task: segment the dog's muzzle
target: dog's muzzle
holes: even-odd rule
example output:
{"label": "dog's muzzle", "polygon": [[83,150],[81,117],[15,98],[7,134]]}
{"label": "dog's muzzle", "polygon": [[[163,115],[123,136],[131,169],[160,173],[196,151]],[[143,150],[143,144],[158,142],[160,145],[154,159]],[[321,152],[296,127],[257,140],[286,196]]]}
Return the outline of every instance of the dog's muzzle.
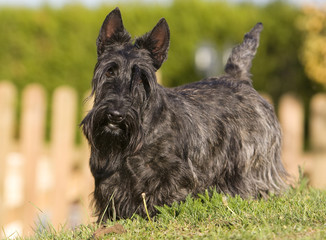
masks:
{"label": "dog's muzzle", "polygon": [[116,110],[112,110],[114,111],[110,111],[107,113],[108,123],[108,127],[113,130],[115,130],[119,128],[119,124],[124,120],[124,115],[120,112]]}

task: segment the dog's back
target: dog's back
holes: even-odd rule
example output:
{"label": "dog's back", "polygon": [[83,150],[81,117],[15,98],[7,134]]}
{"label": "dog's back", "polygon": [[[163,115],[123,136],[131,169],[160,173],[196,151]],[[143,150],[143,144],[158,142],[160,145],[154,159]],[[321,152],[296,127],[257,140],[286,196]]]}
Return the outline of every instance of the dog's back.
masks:
{"label": "dog's back", "polygon": [[[219,77],[208,78],[197,82],[174,88],[175,94],[181,95],[190,104],[183,104],[185,108],[193,108],[185,110],[181,116],[188,112],[198,112],[189,118],[188,124],[197,123],[193,128],[203,129],[199,132],[205,132],[204,136],[215,141],[202,139],[201,144],[206,146],[202,148],[206,155],[214,159],[212,164],[208,164],[200,159],[196,159],[196,151],[189,158],[198,162],[199,175],[207,176],[203,178],[202,187],[215,186],[222,192],[245,197],[254,196],[252,197],[266,196],[270,193],[280,193],[286,186],[285,180],[287,175],[281,160],[281,130],[273,106],[258,94],[256,90],[252,87],[250,69],[259,44],[260,33],[263,27],[259,22],[250,32],[246,34],[242,43],[234,48],[227,62],[225,69],[226,74]],[[196,140],[193,147],[198,149]],[[182,111],[180,108],[174,111]],[[207,181],[208,177],[212,181]]]}

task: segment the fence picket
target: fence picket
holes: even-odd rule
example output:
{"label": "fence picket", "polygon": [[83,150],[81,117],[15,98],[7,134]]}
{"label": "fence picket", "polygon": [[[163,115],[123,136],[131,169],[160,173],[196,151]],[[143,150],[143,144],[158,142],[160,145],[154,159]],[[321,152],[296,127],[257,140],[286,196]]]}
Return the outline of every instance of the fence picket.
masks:
{"label": "fence picket", "polygon": [[[82,196],[83,201],[84,200],[82,208],[87,209],[85,210],[83,215],[84,221],[94,221],[93,216],[91,205],[92,198],[91,194],[94,188],[94,183],[93,178],[90,171],[89,164],[89,156],[90,148],[87,142],[85,137],[83,135],[82,142],[82,149],[81,147],[82,155],[82,168],[83,182],[83,186],[85,186]],[[93,98],[89,99],[86,98],[90,95],[89,91],[84,98],[88,100],[84,103],[83,110],[83,116],[85,116],[92,107],[93,103]]]}
{"label": "fence picket", "polygon": [[302,164],[301,155],[302,155],[304,139],[304,111],[302,103],[295,97],[289,94],[287,94],[281,97],[279,105],[279,117],[280,123],[282,127],[283,137],[283,141],[282,158],[285,166],[289,173],[294,179],[292,179],[296,181],[299,175],[298,166]]}
{"label": "fence picket", "polygon": [[313,151],[320,152],[326,152],[326,134],[320,134],[322,133],[326,133],[326,94],[316,94],[311,100],[310,108],[311,112],[310,119],[310,133],[311,147]]}
{"label": "fence picket", "polygon": [[70,204],[68,194],[67,195],[71,172],[70,173],[73,163],[75,136],[75,132],[77,125],[76,120],[77,96],[75,91],[68,87],[60,87],[53,93],[52,117],[51,140],[51,148],[54,177],[53,202],[52,216],[53,216],[52,223],[55,229],[68,223],[69,208]]}
{"label": "fence picket", "polygon": [[326,189],[326,176],[325,172],[326,168],[326,94],[318,94],[313,96],[310,103],[310,123],[309,127],[310,131],[310,135],[311,149],[314,154],[313,158],[310,159],[311,163],[314,167],[310,168],[310,180],[312,185],[316,187]]}
{"label": "fence picket", "polygon": [[0,82],[0,111],[1,115],[0,120],[0,226],[4,226],[4,220],[6,216],[6,212],[4,206],[4,180],[6,165],[6,158],[11,149],[13,139],[14,131],[15,120],[14,119],[15,111],[16,89],[11,83],[7,82]]}
{"label": "fence picket", "polygon": [[46,99],[44,90],[40,85],[32,84],[25,88],[22,97],[22,107],[21,132],[20,139],[21,143],[20,145],[22,154],[24,157],[24,166],[25,170],[24,183],[24,193],[25,197],[24,208],[24,225],[23,227],[25,236],[32,233],[32,223],[37,220],[36,216],[38,209],[38,203],[36,187],[36,167],[42,154],[43,148],[45,130],[45,119]]}

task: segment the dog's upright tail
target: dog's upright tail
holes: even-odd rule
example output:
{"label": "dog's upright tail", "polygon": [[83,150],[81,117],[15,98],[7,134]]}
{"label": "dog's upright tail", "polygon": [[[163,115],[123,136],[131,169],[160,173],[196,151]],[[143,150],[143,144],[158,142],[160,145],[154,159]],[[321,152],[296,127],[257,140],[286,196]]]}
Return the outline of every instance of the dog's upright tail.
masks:
{"label": "dog's upright tail", "polygon": [[233,48],[230,56],[225,67],[225,72],[235,78],[241,80],[247,80],[251,82],[250,77],[251,77],[250,70],[252,61],[256,53],[257,49],[259,45],[260,32],[262,31],[263,27],[263,23],[257,23],[251,30],[251,31],[245,34],[243,42],[239,45]]}

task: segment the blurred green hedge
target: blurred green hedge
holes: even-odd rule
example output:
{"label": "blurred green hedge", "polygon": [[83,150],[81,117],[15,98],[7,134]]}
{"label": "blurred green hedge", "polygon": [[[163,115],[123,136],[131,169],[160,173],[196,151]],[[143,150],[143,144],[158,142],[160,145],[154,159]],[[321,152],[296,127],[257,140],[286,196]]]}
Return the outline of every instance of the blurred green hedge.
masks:
{"label": "blurred green hedge", "polygon": [[[258,6],[250,4],[231,4],[224,1],[176,0],[170,5],[148,5],[133,3],[119,5],[126,29],[134,36],[138,36],[152,29],[161,17],[165,17],[170,27],[171,35],[171,42],[168,61],[162,67],[163,83],[167,86],[174,86],[188,82],[199,80],[202,76],[196,71],[194,60],[195,51],[201,42],[208,41],[220,52],[242,41],[243,35],[248,31],[258,22],[263,22],[264,28],[261,37],[261,44],[253,64],[252,72],[254,85],[259,90],[269,93],[276,101],[283,92],[291,91],[305,98],[309,97],[316,90],[316,86],[308,79],[304,73],[298,57],[303,38],[301,33],[296,27],[296,19],[300,14],[300,10],[283,2],[275,2],[265,6]],[[81,97],[89,89],[96,58],[95,42],[101,25],[107,13],[115,7],[106,5],[96,9],[88,9],[80,5],[68,5],[60,9],[54,9],[46,6],[36,9],[0,8],[0,80],[11,80],[21,89],[27,84],[33,82],[42,83],[50,93],[55,87],[63,84],[72,86],[77,89]]]}

